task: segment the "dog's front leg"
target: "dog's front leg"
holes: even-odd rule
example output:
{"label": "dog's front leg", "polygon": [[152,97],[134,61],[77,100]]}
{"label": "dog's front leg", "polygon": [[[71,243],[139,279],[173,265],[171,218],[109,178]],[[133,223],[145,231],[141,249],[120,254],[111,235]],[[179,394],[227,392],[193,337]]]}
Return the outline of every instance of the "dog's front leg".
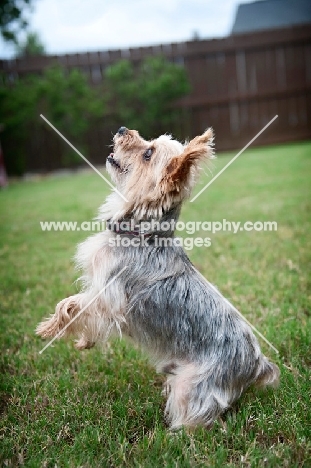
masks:
{"label": "dog's front leg", "polygon": [[49,318],[43,321],[37,326],[36,333],[43,338],[66,337],[69,335],[77,335],[77,340],[75,345],[78,350],[93,348],[97,341],[105,342],[109,336],[115,329],[121,331],[121,327],[125,322],[124,314],[125,306],[121,304],[121,291],[117,289],[117,296],[112,297],[105,295],[98,297],[92,301],[90,297],[96,297],[96,294],[90,294],[90,291],[65,298],[57,304],[54,314]]}
{"label": "dog's front leg", "polygon": [[59,302],[56,307],[55,312],[52,316],[46,319],[39,324],[36,329],[36,334],[40,335],[43,338],[51,338],[57,336],[62,337],[77,333],[81,328],[81,322],[80,317],[75,318],[83,306],[83,294],[78,294],[66,298]]}

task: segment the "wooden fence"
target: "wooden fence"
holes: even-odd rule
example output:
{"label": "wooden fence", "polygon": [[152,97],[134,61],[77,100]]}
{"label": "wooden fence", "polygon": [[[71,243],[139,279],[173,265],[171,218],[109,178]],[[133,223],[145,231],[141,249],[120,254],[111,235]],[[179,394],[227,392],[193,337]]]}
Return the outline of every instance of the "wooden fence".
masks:
{"label": "wooden fence", "polygon": [[[241,148],[277,114],[278,118],[254,143],[254,145],[270,144],[311,138],[311,28],[307,26],[296,27],[231,36],[221,39],[195,41],[137,48],[55,56],[48,56],[0,61],[0,70],[13,78],[33,72],[39,72],[56,62],[67,68],[80,68],[94,84],[101,82],[106,66],[125,58],[137,63],[147,56],[163,55],[173,62],[184,64],[189,77],[192,89],[191,93],[176,104],[181,110],[177,129],[167,129],[185,138],[194,136],[203,131],[208,126],[213,126],[216,134],[216,151]],[[27,170],[50,170],[60,166],[62,148],[65,143],[61,142],[56,134],[46,130],[40,135],[34,136],[29,145],[27,159]],[[112,134],[116,129],[102,123],[91,129],[87,138],[88,156],[97,164],[103,163],[109,151],[108,146]]]}

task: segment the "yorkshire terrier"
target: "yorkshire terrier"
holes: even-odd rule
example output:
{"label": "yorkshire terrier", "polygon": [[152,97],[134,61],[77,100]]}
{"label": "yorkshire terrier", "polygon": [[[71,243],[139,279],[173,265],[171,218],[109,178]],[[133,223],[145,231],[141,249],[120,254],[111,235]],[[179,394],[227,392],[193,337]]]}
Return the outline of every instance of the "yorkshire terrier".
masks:
{"label": "yorkshire terrier", "polygon": [[[163,135],[151,141],[144,140],[137,131],[121,127],[114,137],[114,148],[107,160],[107,170],[118,190],[111,193],[100,210],[99,218],[107,222],[106,230],[90,237],[78,247],[76,258],[77,266],[83,270],[83,287],[80,293],[64,299],[57,305],[54,315],[39,324],[36,331],[43,338],[72,335],[78,336],[76,347],[80,349],[91,348],[97,342],[104,342],[113,331],[124,334],[140,345],[148,354],[159,372],[167,374],[166,389],[167,396],[166,415],[171,428],[203,426],[210,427],[217,418],[239,398],[243,391],[252,384],[256,386],[277,385],[279,378],[279,369],[262,354],[258,342],[251,329],[227,301],[200,275],[178,243],[160,244],[159,239],[174,240],[174,224],[178,219],[183,201],[189,196],[198,175],[200,163],[213,157],[213,131],[209,129],[184,145],[167,135]],[[146,231],[142,229],[147,221],[152,228]],[[162,222],[166,222],[166,230],[161,230]]]}

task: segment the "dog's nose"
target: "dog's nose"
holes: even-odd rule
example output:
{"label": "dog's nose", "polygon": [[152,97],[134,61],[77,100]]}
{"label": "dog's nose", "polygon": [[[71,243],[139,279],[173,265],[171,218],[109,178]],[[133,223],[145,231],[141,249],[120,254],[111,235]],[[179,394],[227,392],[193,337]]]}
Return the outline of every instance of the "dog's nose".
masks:
{"label": "dog's nose", "polygon": [[118,133],[121,137],[122,136],[127,133],[128,129],[125,127],[123,126],[119,128]]}

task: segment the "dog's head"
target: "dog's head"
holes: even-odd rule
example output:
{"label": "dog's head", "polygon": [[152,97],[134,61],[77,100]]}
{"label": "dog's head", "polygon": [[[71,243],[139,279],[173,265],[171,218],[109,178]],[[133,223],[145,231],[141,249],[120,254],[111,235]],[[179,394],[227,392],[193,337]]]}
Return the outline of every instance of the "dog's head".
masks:
{"label": "dog's head", "polygon": [[122,126],[114,137],[114,151],[107,159],[107,170],[118,189],[128,200],[125,211],[128,215],[132,214],[141,217],[158,216],[181,202],[185,198],[189,196],[197,177],[200,161],[213,158],[212,142],[213,138],[213,132],[211,128],[184,145],[167,135],[163,135],[152,141],[145,141],[136,130],[130,130]]}

